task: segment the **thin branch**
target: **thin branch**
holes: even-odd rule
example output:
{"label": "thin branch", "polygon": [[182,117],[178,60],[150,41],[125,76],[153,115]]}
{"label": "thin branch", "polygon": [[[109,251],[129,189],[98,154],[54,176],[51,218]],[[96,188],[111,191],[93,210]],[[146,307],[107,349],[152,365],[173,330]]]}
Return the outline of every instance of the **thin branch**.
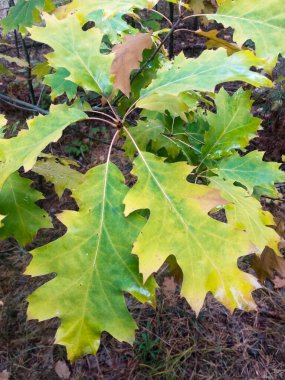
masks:
{"label": "thin branch", "polygon": [[24,108],[25,108],[25,110],[36,113],[40,113],[44,115],[47,115],[49,112],[35,105],[28,103],[6,95],[0,93],[0,102],[1,100],[6,103],[10,103],[10,105],[19,108],[20,106]]}
{"label": "thin branch", "polygon": [[121,120],[119,116],[115,110],[115,109],[112,105],[108,99],[107,100],[108,104],[112,112],[115,117],[115,118],[119,124],[121,121]]}
{"label": "thin branch", "polygon": [[[32,77],[31,62],[29,52],[26,44],[24,39],[21,34],[22,33],[19,33],[20,39],[23,49],[25,57],[26,60],[28,64],[27,71],[27,78],[30,96],[30,99],[33,105],[36,105],[36,100],[33,85],[32,81]],[[15,37],[15,38],[17,53],[18,57],[19,51],[17,41],[17,32],[16,30],[14,31]],[[15,6],[15,4],[14,0],[10,0],[9,3],[10,7],[13,6],[11,7]]]}
{"label": "thin branch", "polygon": [[187,20],[188,19],[198,17],[203,17],[208,15],[206,14],[194,14],[192,15],[187,16],[181,20],[183,21],[183,22]]}
{"label": "thin branch", "polygon": [[163,14],[154,8],[149,10],[153,11],[152,12],[156,13],[162,17],[167,21],[171,28],[173,26],[173,22],[167,17]]}
{"label": "thin branch", "polygon": [[31,62],[29,53],[24,39],[20,33],[20,40],[22,44],[25,57],[26,60],[28,64],[27,71],[27,79],[29,90],[30,95],[30,99],[33,105],[37,104],[36,103],[35,95],[32,81],[32,77]]}
{"label": "thin branch", "polygon": [[44,84],[43,84],[41,89],[39,97],[36,105],[39,107],[42,100],[43,95],[45,91],[45,87],[46,88]]}
{"label": "thin branch", "polygon": [[106,117],[108,117],[116,123],[117,123],[117,119],[114,118],[110,115],[100,111],[93,110],[91,111],[87,111],[90,112],[102,115]]}
{"label": "thin branch", "polygon": [[17,56],[17,58],[20,58],[20,53],[18,41],[17,31],[15,29],[14,31],[14,35],[15,45]]}
{"label": "thin branch", "polygon": [[117,125],[108,120],[106,120],[96,117],[89,117],[88,120],[94,120],[102,122],[110,125],[115,128],[117,127]]}
{"label": "thin branch", "polygon": [[179,28],[181,29],[177,29],[173,32],[176,33],[181,32],[181,31],[193,33],[196,33],[197,31],[192,30],[184,28]]}
{"label": "thin branch", "polygon": [[109,149],[106,164],[107,162],[107,166],[109,164],[111,155],[112,149],[113,148],[117,138],[118,138],[119,132],[119,130],[117,130],[113,137],[111,142],[110,145]]}
{"label": "thin branch", "polygon": [[11,103],[8,101],[1,99],[1,100],[3,103],[16,108],[30,112],[28,111],[36,112],[31,110],[31,109],[18,105],[14,105],[16,104]]}
{"label": "thin branch", "polygon": [[[169,59],[172,60],[174,56],[174,30],[173,32],[170,36],[169,43]],[[169,11],[170,11],[169,15],[172,25],[174,21],[174,4],[170,2],[169,5]]]}

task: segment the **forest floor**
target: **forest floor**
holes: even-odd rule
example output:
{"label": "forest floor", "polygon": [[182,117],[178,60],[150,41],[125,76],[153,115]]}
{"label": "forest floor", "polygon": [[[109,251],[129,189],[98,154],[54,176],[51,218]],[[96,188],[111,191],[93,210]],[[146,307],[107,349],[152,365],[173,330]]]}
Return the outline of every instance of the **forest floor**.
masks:
{"label": "forest floor", "polygon": [[[39,203],[52,215],[55,229],[41,230],[32,244],[23,249],[12,239],[0,243],[0,380],[17,380],[49,380],[66,379],[79,380],[104,379],[108,380],[143,379],[189,379],[200,380],[253,379],[280,380],[285,379],[285,288],[276,289],[270,281],[266,281],[266,286],[254,292],[257,307],[255,311],[247,312],[236,309],[232,314],[209,293],[198,318],[184,299],[179,296],[180,285],[170,275],[165,265],[156,276],[160,286],[157,291],[157,305],[155,309],[141,304],[126,294],[127,305],[138,326],[134,346],[119,342],[106,333],[102,335],[101,346],[96,356],[87,356],[72,363],[68,362],[65,348],[54,344],[54,337],[60,322],[57,318],[44,322],[28,321],[26,313],[27,307],[26,297],[49,278],[32,278],[23,274],[31,258],[28,252],[33,248],[55,239],[65,233],[65,228],[54,216],[61,211],[77,207],[67,190],[59,200],[51,184],[45,182],[41,176],[33,175],[34,186],[44,193],[45,199]],[[255,92],[254,114],[264,119],[263,128],[249,146],[249,150],[258,149],[266,152],[265,159],[281,162],[285,151],[285,92],[281,86],[273,90],[259,90]],[[47,150],[61,156],[76,158],[83,172],[105,161],[108,148],[106,141],[110,141],[113,131],[99,130],[90,135],[90,125],[80,123],[78,127],[68,127],[59,142],[50,146]],[[175,53],[183,50],[187,56],[197,56],[204,48],[206,40],[187,34],[175,36]],[[0,84],[2,91],[24,101],[29,101],[26,83],[23,72],[15,79],[4,78]],[[267,201],[263,205],[272,212],[276,220],[280,234],[285,238],[285,202]],[[113,162],[117,163],[126,177],[127,184],[131,185],[134,179],[130,175],[131,164],[121,151],[122,141],[118,141],[111,158]],[[0,103],[0,111],[6,114],[11,125],[18,121],[17,129],[31,113]],[[285,65],[282,60],[277,69],[279,74],[285,75]],[[233,83],[226,86],[229,91],[235,91],[240,84]],[[42,47],[31,47],[39,57],[43,55]],[[279,189],[285,195],[285,185]],[[36,88],[37,97],[41,88]],[[9,54],[16,54],[14,49]]]}

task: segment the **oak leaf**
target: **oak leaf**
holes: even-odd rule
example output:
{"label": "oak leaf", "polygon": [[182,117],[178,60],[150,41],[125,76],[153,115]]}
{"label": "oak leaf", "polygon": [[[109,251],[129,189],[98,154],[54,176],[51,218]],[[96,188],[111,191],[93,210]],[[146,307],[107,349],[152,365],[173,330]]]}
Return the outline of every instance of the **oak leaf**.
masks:
{"label": "oak leaf", "polygon": [[145,222],[144,218],[134,212],[129,218],[124,218],[123,207],[123,200],[129,189],[123,184],[124,177],[116,166],[108,161],[106,164],[97,166],[85,174],[83,183],[72,193],[79,207],[79,211],[65,211],[58,216],[61,221],[67,228],[66,234],[55,241],[36,249],[31,252],[33,258],[27,270],[27,274],[37,276],[54,272],[57,276],[36,290],[28,299],[29,303],[28,314],[29,318],[44,320],[58,316],[62,321],[56,335],[56,342],[66,346],[70,360],[74,360],[82,355],[95,354],[100,344],[100,336],[103,331],[107,331],[117,339],[122,341],[133,342],[135,335],[136,324],[127,308],[123,293],[128,292],[142,302],[154,303],[154,280],[143,286],[141,276],[138,271],[138,265],[137,258],[131,254],[132,245]]}
{"label": "oak leaf", "polygon": [[285,261],[283,257],[279,256],[270,248],[266,247],[260,256],[256,255],[253,258],[251,265],[255,272],[260,282],[264,283],[266,279],[270,279],[274,284],[276,288],[280,288],[285,287],[284,279],[285,277]]}
{"label": "oak leaf", "polygon": [[50,112],[47,116],[40,115],[35,117],[27,122],[29,128],[21,130],[17,136],[9,139],[0,139],[0,189],[10,175],[22,166],[23,166],[25,171],[31,170],[42,150],[49,144],[58,140],[61,136],[64,129],[69,125],[88,116],[85,113],[78,109],[73,107],[69,107],[65,104],[58,105],[51,105]]}
{"label": "oak leaf", "polygon": [[224,0],[218,9],[217,13],[207,15],[208,19],[213,19],[227,27],[231,26],[234,30],[233,40],[240,46],[250,38],[255,42],[256,52],[259,57],[270,58],[276,61],[278,53],[285,54],[284,39],[279,37],[284,35],[285,27],[285,15],[284,0],[269,0],[271,1],[257,0],[252,1],[244,0]]}
{"label": "oak leaf", "polygon": [[124,37],[125,42],[122,44],[114,46],[113,50],[112,50],[115,54],[115,58],[112,64],[111,68],[111,72],[115,77],[114,87],[121,90],[125,95],[129,97],[131,89],[130,78],[131,72],[136,69],[140,69],[140,63],[143,59],[143,50],[152,48],[152,39],[150,34],[146,33],[139,33],[135,35],[128,35]]}
{"label": "oak leaf", "polygon": [[205,295],[209,290],[231,310],[236,307],[255,307],[250,293],[257,285],[253,278],[239,270],[237,266],[237,259],[249,251],[249,243],[247,235],[243,232],[235,229],[231,226],[214,220],[207,214],[212,208],[225,202],[219,195],[219,191],[213,191],[206,186],[188,183],[186,179],[192,168],[184,162],[178,162],[171,164],[165,163],[163,159],[137,149],[139,156],[135,159],[133,174],[138,177],[137,183],[131,188],[124,201],[126,207],[125,212],[126,216],[139,209],[146,209],[150,210],[150,216],[134,245],[133,253],[139,256],[140,270],[146,281],[151,274],[159,269],[169,256],[174,255],[183,272],[183,281],[181,293],[188,301],[193,309],[198,313],[202,307]]}
{"label": "oak leaf", "polygon": [[0,213],[6,217],[2,220],[3,225],[0,229],[0,239],[5,239],[13,236],[23,246],[32,241],[37,232],[41,228],[51,228],[53,227],[46,212],[38,206],[35,202],[43,198],[41,193],[31,187],[32,181],[26,178],[21,177],[17,171],[8,177],[0,192]]}
{"label": "oak leaf", "polygon": [[143,101],[145,106],[147,101],[151,103],[153,93],[158,94],[161,96],[168,94],[176,96],[184,92],[193,90],[203,92],[209,91],[213,92],[217,84],[225,82],[235,81],[237,80],[246,82],[256,86],[272,87],[273,85],[269,79],[259,73],[249,70],[253,66],[260,66],[260,60],[252,52],[244,50],[227,57],[227,52],[222,48],[213,51],[209,50],[204,52],[196,59],[187,59],[183,53],[177,56],[171,64],[168,63],[158,70],[157,76],[147,88],[142,90],[137,106],[140,107]]}

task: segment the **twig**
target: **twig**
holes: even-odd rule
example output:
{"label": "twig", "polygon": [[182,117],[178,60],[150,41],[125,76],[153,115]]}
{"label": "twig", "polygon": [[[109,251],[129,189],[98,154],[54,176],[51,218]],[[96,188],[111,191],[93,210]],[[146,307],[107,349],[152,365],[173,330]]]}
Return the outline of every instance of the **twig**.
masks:
{"label": "twig", "polygon": [[32,81],[32,73],[30,57],[25,41],[20,33],[20,39],[22,44],[25,57],[26,60],[28,64],[27,71],[27,78],[30,96],[30,99],[33,105],[37,104],[36,103],[35,95],[33,86]]}
{"label": "twig", "polygon": [[43,84],[41,89],[39,97],[36,105],[39,107],[44,93],[45,89],[46,88],[44,84]]}
{"label": "twig", "polygon": [[90,112],[102,115],[106,117],[109,117],[113,122],[117,123],[118,120],[114,118],[110,115],[100,111],[96,111],[92,109],[92,111],[87,111]]}
{"label": "twig", "polygon": [[92,120],[99,121],[103,123],[109,124],[111,126],[115,128],[117,127],[116,124],[115,124],[109,120],[105,120],[101,118],[97,117],[89,117],[88,120]]}
{"label": "twig", "polygon": [[[22,43],[23,50],[24,52],[25,58],[28,64],[27,71],[27,78],[30,96],[30,99],[33,105],[37,104],[36,103],[35,95],[33,86],[32,81],[32,77],[31,62],[30,57],[25,41],[22,36],[20,32],[19,34],[21,43]],[[14,0],[10,0],[9,3],[10,7],[13,6],[15,6],[15,4]],[[17,43],[17,33],[15,29],[15,40]],[[19,50],[16,44],[17,53],[18,55]]]}
{"label": "twig", "polygon": [[156,13],[166,20],[170,27],[172,27],[173,23],[173,19],[172,21],[167,17],[156,9],[154,8],[150,10],[155,13]]}
{"label": "twig", "polygon": [[15,46],[16,48],[17,58],[20,58],[20,53],[18,41],[17,31],[15,29],[14,32]]}
{"label": "twig", "polygon": [[49,112],[35,105],[28,103],[6,95],[0,93],[0,100],[1,100],[5,103],[9,103],[10,105],[18,108],[23,107],[25,110],[36,113],[40,113],[44,115],[47,115]]}
{"label": "twig", "polygon": [[[174,34],[173,32],[170,36],[169,43],[169,59],[172,60],[174,56]],[[169,16],[170,20],[173,26],[174,18],[174,5],[171,1],[169,4],[169,12],[170,10]]]}
{"label": "twig", "polygon": [[8,105],[22,110],[35,112],[36,111],[32,111],[31,109],[18,105],[14,105],[16,104],[11,103],[8,101],[1,99],[1,100],[3,103]]}

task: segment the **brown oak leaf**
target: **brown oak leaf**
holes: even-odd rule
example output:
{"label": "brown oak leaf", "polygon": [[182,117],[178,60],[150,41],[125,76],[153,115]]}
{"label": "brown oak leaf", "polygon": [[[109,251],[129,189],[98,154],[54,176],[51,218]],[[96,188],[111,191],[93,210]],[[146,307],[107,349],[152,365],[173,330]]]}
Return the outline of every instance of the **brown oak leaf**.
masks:
{"label": "brown oak leaf", "polygon": [[111,69],[111,74],[115,75],[115,80],[114,85],[116,89],[120,89],[125,95],[129,97],[131,89],[130,77],[132,70],[140,68],[140,63],[143,59],[143,50],[152,48],[152,39],[150,33],[139,33],[135,35],[128,35],[124,37],[125,42],[121,44],[114,46],[112,50],[115,54],[115,58],[112,64]]}
{"label": "brown oak leaf", "polygon": [[59,360],[61,361],[57,361],[57,363],[55,365],[55,371],[59,377],[61,379],[66,380],[70,379],[71,372],[70,371],[65,361]]}
{"label": "brown oak leaf", "polygon": [[285,262],[284,258],[276,255],[274,251],[270,248],[266,247],[260,256],[255,255],[252,261],[251,265],[253,269],[254,269],[259,280],[262,284],[267,278],[271,280],[276,288],[285,287]]}

